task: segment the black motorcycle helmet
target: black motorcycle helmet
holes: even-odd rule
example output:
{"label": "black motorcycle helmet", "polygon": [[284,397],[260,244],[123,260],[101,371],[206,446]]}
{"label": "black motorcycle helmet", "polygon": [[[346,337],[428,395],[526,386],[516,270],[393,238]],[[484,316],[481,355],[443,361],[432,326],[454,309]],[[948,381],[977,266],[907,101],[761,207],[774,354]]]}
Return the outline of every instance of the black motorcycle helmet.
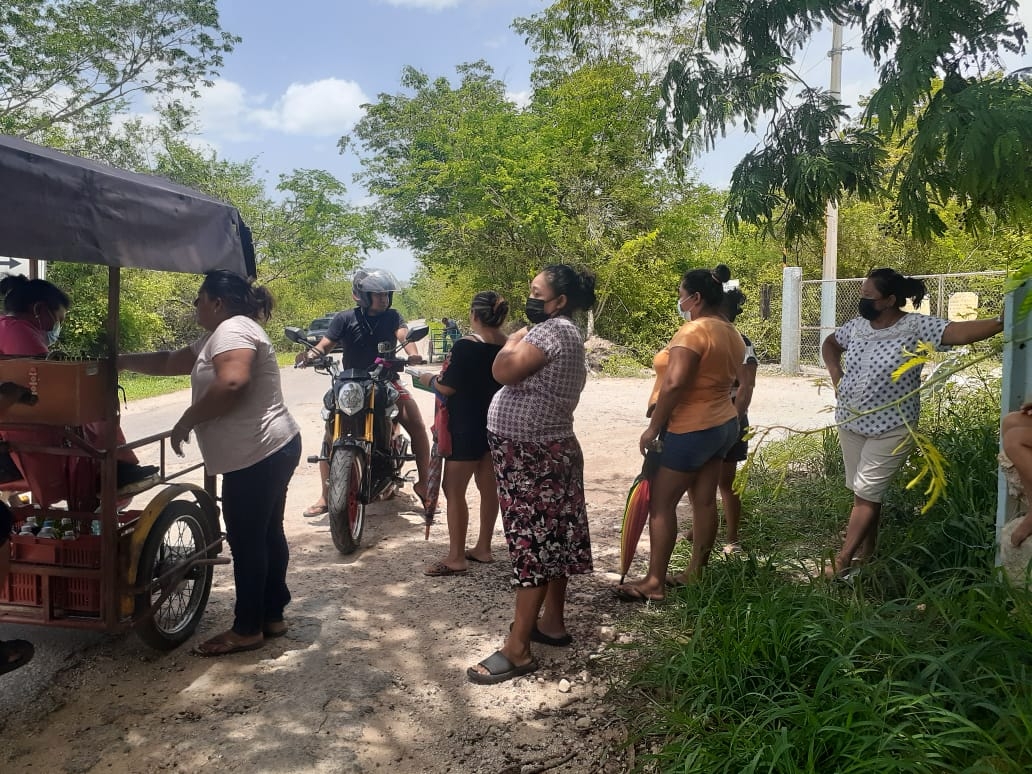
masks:
{"label": "black motorcycle helmet", "polygon": [[373,268],[368,269],[362,268],[355,272],[352,287],[353,297],[356,303],[364,310],[368,310],[371,305],[371,293],[388,293],[388,310],[393,305],[393,292],[400,290],[398,281],[389,271]]}

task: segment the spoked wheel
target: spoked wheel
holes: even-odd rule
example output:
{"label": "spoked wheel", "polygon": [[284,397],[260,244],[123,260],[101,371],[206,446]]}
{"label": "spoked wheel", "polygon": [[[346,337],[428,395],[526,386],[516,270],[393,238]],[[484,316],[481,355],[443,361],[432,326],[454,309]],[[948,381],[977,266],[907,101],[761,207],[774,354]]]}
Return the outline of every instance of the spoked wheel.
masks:
{"label": "spoked wheel", "polygon": [[365,471],[365,457],[352,448],[333,449],[330,464],[328,501],[329,517],[332,539],[335,546],[342,554],[349,554],[355,551],[360,544],[364,527],[365,507],[360,494],[364,483]]}
{"label": "spoked wheel", "polygon": [[[135,610],[137,617],[142,617],[170,586],[171,592],[151,616],[139,622],[136,629],[142,640],[156,649],[171,650],[184,642],[192,636],[203,614],[212,587],[213,565],[194,565],[183,577],[168,579],[150,591],[136,595]],[[154,524],[145,541],[141,552],[137,582],[141,585],[159,578],[218,538],[218,526],[197,502],[178,500],[168,504]],[[216,554],[213,548],[208,558]]]}

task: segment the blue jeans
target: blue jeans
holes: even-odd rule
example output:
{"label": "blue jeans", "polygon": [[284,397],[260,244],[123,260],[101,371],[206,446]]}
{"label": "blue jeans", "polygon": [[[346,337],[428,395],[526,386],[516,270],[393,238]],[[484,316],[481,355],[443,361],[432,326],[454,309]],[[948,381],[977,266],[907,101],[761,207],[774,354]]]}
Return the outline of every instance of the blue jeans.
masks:
{"label": "blue jeans", "polygon": [[300,460],[301,438],[298,434],[281,449],[250,467],[224,474],[222,485],[222,508],[232,555],[236,594],[234,632],[242,636],[252,636],[262,632],[264,623],[283,621],[283,612],[291,597],[286,581],[289,551],[283,527],[288,484]]}

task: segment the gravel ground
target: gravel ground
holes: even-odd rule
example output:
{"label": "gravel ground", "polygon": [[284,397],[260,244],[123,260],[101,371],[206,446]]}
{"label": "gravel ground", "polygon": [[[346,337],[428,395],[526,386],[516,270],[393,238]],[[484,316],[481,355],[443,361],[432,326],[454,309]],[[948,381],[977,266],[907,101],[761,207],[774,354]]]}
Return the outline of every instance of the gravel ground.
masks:
{"label": "gravel ground", "polygon": [[[393,500],[370,506],[362,550],[344,558],[332,547],[327,520],[302,518],[301,511],[317,493],[317,467],[302,462],[290,490],[286,527],[293,554],[289,578],[294,600],[288,611],[289,633],[259,650],[218,659],[197,659],[187,645],[172,653],[153,652],[134,637],[0,626],[0,637],[25,636],[37,642],[40,663],[2,677],[0,769],[5,772],[149,772],[167,770],[237,772],[621,772],[630,766],[619,744],[626,732],[612,711],[597,656],[621,638],[621,622],[634,612],[611,597],[619,548],[619,523],[627,487],[640,466],[636,447],[651,380],[591,378],[577,413],[576,430],[583,446],[596,573],[571,580],[568,623],[575,642],[570,648],[534,647],[542,668],[531,675],[489,688],[468,683],[464,669],[498,648],[511,619],[513,601],[507,561],[472,566],[467,576],[426,578],[422,566],[446,553],[443,514],[425,542],[420,514],[408,489]],[[828,424],[829,391],[819,392],[810,379],[761,373],[751,414],[754,425],[810,427]],[[293,414],[303,425],[306,455],[317,451],[321,430],[317,412],[325,384],[313,374],[286,370],[283,382]],[[195,642],[228,627],[234,589],[229,567],[217,567],[214,590]],[[147,422],[174,420],[187,398],[182,393],[132,404],[124,417],[131,438],[144,434]],[[496,558],[505,559],[503,537],[496,529]],[[417,392],[426,417],[430,415],[429,395]]]}

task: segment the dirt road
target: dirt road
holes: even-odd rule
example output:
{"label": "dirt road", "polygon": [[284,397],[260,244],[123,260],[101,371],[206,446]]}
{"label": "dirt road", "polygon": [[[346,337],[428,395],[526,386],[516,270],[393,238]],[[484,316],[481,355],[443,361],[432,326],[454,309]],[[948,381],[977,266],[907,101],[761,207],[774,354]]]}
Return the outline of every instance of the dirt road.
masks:
{"label": "dirt road", "polygon": [[[409,495],[371,506],[363,550],[343,558],[332,547],[326,521],[300,516],[317,491],[317,467],[302,462],[290,491],[286,527],[291,546],[289,634],[256,651],[210,661],[190,655],[188,646],[168,655],[151,651],[132,635],[111,636],[24,627],[0,627],[0,637],[24,636],[37,642],[40,663],[0,678],[0,771],[9,772],[150,772],[163,770],[237,772],[519,772],[522,764],[555,765],[558,772],[623,771],[624,761],[604,759],[605,743],[624,733],[613,722],[593,657],[619,636],[620,619],[631,613],[608,594],[618,553],[619,522],[627,486],[640,465],[635,443],[644,426],[643,411],[650,380],[591,378],[577,413],[576,429],[584,450],[596,573],[571,581],[568,614],[574,645],[569,648],[536,647],[542,668],[532,676],[486,688],[466,682],[465,668],[499,647],[512,614],[507,561],[474,566],[466,577],[427,578],[421,568],[445,552],[443,517],[424,543],[421,517]],[[754,425],[820,426],[828,423],[829,392],[818,392],[811,380],[761,373],[751,413]],[[314,374],[286,369],[283,380],[290,408],[303,427],[306,455],[317,451],[321,430],[318,413],[325,382]],[[178,394],[132,404],[124,417],[130,438],[172,424],[188,398]],[[219,632],[230,624],[233,588],[230,568],[219,566],[209,606],[195,641]],[[505,559],[504,540],[496,529],[496,557]],[[426,417],[430,415],[429,395],[417,392]]]}

